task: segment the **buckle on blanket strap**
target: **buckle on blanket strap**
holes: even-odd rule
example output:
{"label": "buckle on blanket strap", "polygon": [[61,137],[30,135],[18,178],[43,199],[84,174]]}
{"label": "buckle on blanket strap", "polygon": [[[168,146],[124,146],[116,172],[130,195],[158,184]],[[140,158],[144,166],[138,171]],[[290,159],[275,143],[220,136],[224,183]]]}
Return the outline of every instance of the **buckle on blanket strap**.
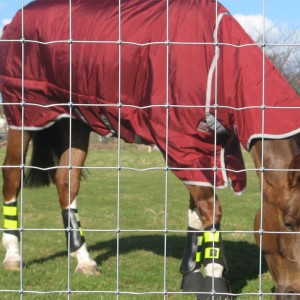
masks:
{"label": "buckle on blanket strap", "polygon": [[218,134],[229,134],[229,133],[225,127],[209,112],[206,112],[206,121],[209,126],[209,128],[213,131],[214,131]]}

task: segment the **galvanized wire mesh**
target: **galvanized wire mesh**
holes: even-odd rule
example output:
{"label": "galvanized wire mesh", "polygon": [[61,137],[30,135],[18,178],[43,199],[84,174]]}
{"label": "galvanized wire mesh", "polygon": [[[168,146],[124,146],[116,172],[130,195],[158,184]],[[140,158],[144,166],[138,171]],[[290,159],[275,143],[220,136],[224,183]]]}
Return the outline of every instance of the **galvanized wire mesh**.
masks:
{"label": "galvanized wire mesh", "polygon": [[[165,160],[165,167],[152,167],[143,169],[130,167],[122,164],[120,155],[122,151],[121,146],[121,112],[123,107],[133,107],[139,109],[146,109],[149,107],[140,107],[122,103],[121,90],[121,82],[122,84],[121,71],[122,65],[121,61],[123,44],[131,44],[140,47],[148,46],[152,44],[156,44],[165,47],[166,55],[165,70],[166,68],[166,82],[169,83],[169,53],[170,45],[189,45],[202,44],[193,42],[174,42],[170,40],[169,33],[169,0],[164,0],[166,7],[166,25],[167,23],[165,42],[155,41],[145,44],[140,44],[134,41],[126,41],[122,39],[122,19],[121,0],[119,0],[119,17],[118,40],[114,41],[83,41],[74,40],[72,34],[72,23],[77,21],[72,18],[72,0],[69,0],[69,18],[70,26],[69,39],[65,41],[50,41],[46,42],[27,40],[24,35],[24,19],[22,22],[22,35],[19,40],[22,44],[22,61],[24,61],[24,47],[26,43],[33,43],[48,44],[60,42],[68,44],[70,53],[69,86],[70,98],[67,104],[70,112],[69,115],[72,116],[72,111],[78,104],[74,103],[72,97],[72,72],[74,72],[72,65],[72,48],[74,44],[84,42],[88,44],[99,43],[113,43],[118,45],[119,49],[119,84],[118,82],[119,96],[118,103],[114,105],[118,106],[118,144],[117,148],[118,158],[117,166],[105,167],[88,167],[88,169],[101,169],[106,170],[110,169],[117,170],[117,221],[115,230],[110,230],[98,228],[85,230],[89,232],[112,232],[116,237],[116,287],[114,291],[107,291],[99,289],[98,291],[74,291],[71,282],[71,271],[70,255],[68,255],[68,273],[67,277],[68,287],[66,291],[53,291],[49,292],[25,290],[23,285],[24,279],[24,270],[20,269],[20,283],[19,290],[14,292],[19,293],[20,299],[27,298],[27,294],[38,295],[44,295],[61,293],[65,293],[70,300],[75,293],[90,294],[95,294],[95,298],[99,297],[114,296],[117,300],[123,295],[159,295],[162,299],[167,299],[173,295],[183,294],[185,293],[168,291],[167,280],[167,255],[168,233],[184,233],[185,231],[181,229],[172,230],[168,229],[169,185],[169,178],[171,170],[168,161],[168,147],[166,147]],[[163,264],[164,276],[163,291],[139,292],[130,292],[122,291],[120,287],[120,232],[137,233],[143,232],[148,233],[158,232],[164,235],[164,260]],[[164,184],[165,188],[164,203],[164,227],[158,230],[136,228],[130,230],[122,228],[120,221],[120,212],[122,199],[120,191],[122,186],[121,173],[122,170],[130,170],[138,172],[145,172],[153,170],[160,170],[165,171],[165,175]],[[33,228],[25,228],[23,225],[23,206],[27,204],[23,200],[23,192],[24,188],[23,175],[25,168],[25,161],[22,160],[20,167],[22,171],[21,191],[19,196],[20,214],[20,249],[22,258],[23,240],[23,232],[37,230]],[[260,236],[259,267],[259,286],[257,290],[247,294],[236,294],[236,296],[257,298],[261,299],[269,296],[271,293],[264,293],[262,287],[262,261],[263,257],[262,248],[262,235]],[[166,145],[168,145],[169,133],[168,134],[169,112],[170,107],[182,108],[193,107],[183,105],[171,106],[169,98],[169,89],[167,84],[165,95],[165,104],[156,107],[164,107],[166,111]],[[265,86],[263,82],[262,98],[261,101],[261,110],[262,120],[264,120],[265,110]],[[263,30],[262,52],[264,57],[266,51],[265,30]],[[216,117],[218,113],[218,95],[216,93],[214,104]],[[63,168],[68,168],[70,173],[72,169],[72,158],[70,154],[69,161],[69,166],[59,166]],[[216,157],[217,133],[215,133],[215,165],[211,169],[216,169]],[[265,19],[265,0],[261,0],[262,9],[262,13]],[[245,47],[254,45],[233,45],[222,43],[229,47]],[[264,82],[265,74],[265,61],[263,58],[262,70],[263,74],[262,79]],[[218,69],[216,66],[215,75],[215,85],[218,86]],[[214,43],[217,52],[220,44],[216,35]],[[262,213],[264,208],[263,201],[263,193],[260,194],[261,211]],[[235,230],[234,233],[242,233],[253,234],[253,231],[245,231]],[[264,186],[264,174],[262,171],[261,183],[262,191]],[[226,107],[232,109],[241,110],[255,107],[248,107],[238,108]],[[70,131],[69,143],[72,148],[72,131]],[[216,0],[216,18],[215,23],[218,23],[217,19],[218,13]],[[51,231],[55,229],[44,228],[38,230]],[[8,289],[1,289],[0,292],[12,291]],[[205,107],[202,103],[194,108]],[[263,128],[262,140],[264,144],[264,126]],[[22,97],[24,102],[24,84],[23,86]],[[261,218],[260,222],[262,231],[263,220]],[[263,162],[260,170],[264,170],[264,162]],[[69,176],[69,186],[71,186],[71,176]],[[68,253],[70,253],[70,240],[68,246]],[[262,158],[264,155],[264,147],[262,147]],[[233,232],[224,230],[223,233],[231,233]],[[258,171],[254,169],[246,169],[249,171]],[[24,71],[21,78],[24,82]],[[71,201],[70,196],[71,192],[69,189],[69,201]],[[72,123],[72,118],[70,117],[68,122]],[[287,44],[277,44],[278,47]],[[22,13],[24,5],[22,0]],[[215,174],[215,185],[216,187],[216,172]],[[216,198],[216,190],[214,187],[215,196]],[[26,104],[29,105],[38,105],[36,104]]]}

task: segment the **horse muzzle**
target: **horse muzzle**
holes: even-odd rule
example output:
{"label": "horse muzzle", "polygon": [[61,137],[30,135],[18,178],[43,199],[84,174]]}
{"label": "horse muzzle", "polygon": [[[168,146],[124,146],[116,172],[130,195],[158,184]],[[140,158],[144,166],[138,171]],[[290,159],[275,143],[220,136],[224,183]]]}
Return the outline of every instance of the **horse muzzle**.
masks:
{"label": "horse muzzle", "polygon": [[276,300],[300,300],[300,292],[297,292],[292,289],[292,288],[288,288],[284,290],[280,289],[276,289],[275,293],[277,293],[277,295],[275,297]]}

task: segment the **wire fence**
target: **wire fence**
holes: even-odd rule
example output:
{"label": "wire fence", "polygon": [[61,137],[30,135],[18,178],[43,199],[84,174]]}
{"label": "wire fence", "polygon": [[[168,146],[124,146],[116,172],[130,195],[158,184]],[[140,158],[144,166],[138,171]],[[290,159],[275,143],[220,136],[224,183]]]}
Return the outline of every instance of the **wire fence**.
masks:
{"label": "wire fence", "polygon": [[[214,110],[214,128],[218,127],[217,121],[220,110],[230,109],[237,113],[255,109],[261,111],[262,135],[262,158],[265,154],[265,131],[264,124],[266,109],[283,110],[299,109],[299,106],[271,105],[265,101],[266,90],[265,83],[265,58],[267,46],[264,29],[261,47],[262,51],[262,80],[261,103],[257,105],[251,105],[239,107],[233,107],[219,102],[219,95],[212,90],[218,90],[219,68],[217,61],[211,73],[211,89],[205,91],[206,103],[192,104],[179,104],[173,102],[173,95],[169,85],[171,81],[170,66],[171,47],[189,46],[193,47],[214,46],[215,55],[213,59],[217,59],[222,47],[230,47],[238,49],[253,47],[256,43],[246,44],[232,44],[218,40],[218,29],[223,15],[220,16],[218,1],[215,2],[215,22],[216,28],[211,42],[188,41],[172,41],[170,34],[170,9],[172,0],[161,0],[165,5],[165,15],[166,33],[164,41],[152,41],[145,43],[124,40],[123,35],[126,28],[122,27],[123,21],[122,0],[119,0],[117,40],[79,40],[74,38],[73,24],[77,22],[73,15],[74,5],[79,1],[66,0],[68,4],[69,34],[68,39],[48,41],[27,39],[25,14],[23,0],[21,13],[22,19],[20,40],[2,40],[0,44],[4,42],[15,43],[21,41],[22,47],[22,79],[22,100],[18,105],[22,107],[22,153],[24,153],[24,133],[28,128],[25,123],[25,110],[37,107],[50,109],[61,107],[67,108],[70,128],[69,141],[69,147],[72,148],[72,127],[74,111],[76,112],[82,108],[113,108],[116,113],[117,123],[113,125],[117,140],[114,146],[117,156],[116,166],[72,166],[72,150],[68,159],[68,165],[50,167],[42,170],[64,168],[69,170],[69,207],[71,203],[71,189],[72,185],[71,174],[73,169],[80,168],[92,171],[114,170],[117,174],[116,181],[116,228],[112,229],[95,228],[86,229],[86,233],[111,233],[115,237],[116,243],[115,249],[116,263],[116,284],[114,290],[74,290],[72,279],[73,269],[70,254],[68,258],[67,290],[37,291],[23,286],[26,281],[26,270],[20,269],[19,287],[17,290],[3,286],[0,290],[0,295],[13,295],[11,299],[29,299],[29,297],[42,297],[39,299],[47,299],[54,293],[55,297],[62,294],[68,299],[76,298],[76,294],[94,297],[94,299],[126,299],[122,297],[147,296],[158,297],[152,299],[180,299],[190,293],[179,291],[170,291],[168,276],[168,245],[170,233],[183,234],[188,232],[182,228],[176,229],[170,229],[169,223],[170,193],[171,172],[190,171],[213,171],[213,186],[215,203],[217,198],[218,175],[216,171],[226,172],[230,171],[236,174],[242,173],[246,169],[236,170],[228,168],[224,165],[218,166],[218,146],[219,136],[216,130],[213,137],[214,150],[213,165],[207,168],[200,168],[170,165],[172,158],[170,143],[170,123],[173,121],[169,112],[193,109],[204,110],[208,113]],[[47,47],[57,43],[69,47],[69,76],[68,80],[69,86],[67,103],[55,103],[43,104],[26,102],[25,68],[26,44],[36,44]],[[118,83],[115,87],[118,91],[118,100],[114,103],[80,103],[74,102],[74,74],[79,72],[74,63],[74,46],[86,43],[86,47],[96,45],[117,45],[118,49],[117,61],[110,63],[118,65]],[[122,288],[120,274],[120,250],[123,233],[140,234],[161,234],[163,238],[163,286],[161,290],[141,291],[127,291]],[[164,128],[165,132],[159,133],[165,137],[165,165],[161,166],[139,167],[125,165],[122,161],[123,114],[130,109],[141,111],[154,110],[164,110],[165,119]],[[141,227],[132,229],[123,228],[120,222],[122,210],[123,196],[122,192],[123,187],[122,174],[125,170],[140,173],[152,171],[164,172],[163,207],[163,226],[158,229],[149,229]],[[165,92],[161,103],[140,106],[124,100],[124,72],[122,63],[123,47],[133,46],[141,49],[154,46],[164,47],[165,55],[164,67],[165,73]],[[24,173],[27,168],[37,168],[27,165],[23,156],[20,166],[14,166],[21,169],[21,187],[18,200],[19,210],[20,254],[23,262],[23,251],[26,240],[23,235],[27,232],[36,231],[48,233],[66,231],[65,229],[49,228],[27,228],[23,223],[24,218],[23,214],[24,208],[27,204],[24,200]],[[259,245],[258,286],[256,290],[250,292],[240,293],[234,290],[232,295],[246,299],[267,299],[272,296],[271,291],[264,291],[263,284],[264,277],[263,248],[263,234],[259,234]],[[222,230],[222,234],[245,234],[252,235],[256,232],[252,229],[246,230],[240,230],[238,226],[233,230]],[[246,171],[251,172],[262,171],[260,182],[263,191],[265,183],[264,176],[265,166],[263,160],[260,169],[253,167],[247,167]],[[264,196],[262,191],[260,197],[261,216],[259,233],[263,232],[263,223]],[[296,47],[300,44],[288,44],[271,44],[277,47],[285,46]],[[266,17],[265,9],[266,3],[262,0],[263,16]],[[1,107],[17,105],[6,101]],[[217,203],[214,204],[213,218],[215,221]],[[68,255],[71,251],[69,234],[68,243]],[[285,169],[267,169],[282,172],[288,171]],[[217,299],[217,295],[212,295],[211,299]],[[8,166],[2,166],[3,170]]]}

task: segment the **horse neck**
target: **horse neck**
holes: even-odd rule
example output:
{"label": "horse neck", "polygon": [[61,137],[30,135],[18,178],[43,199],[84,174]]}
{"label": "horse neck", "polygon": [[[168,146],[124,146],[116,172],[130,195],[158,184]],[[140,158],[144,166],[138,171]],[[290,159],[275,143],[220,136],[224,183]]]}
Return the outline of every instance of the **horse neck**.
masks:
{"label": "horse neck", "polygon": [[[291,162],[295,155],[299,153],[299,145],[297,141],[298,137],[292,137],[287,139],[275,140],[257,140],[251,148],[250,152],[252,156],[259,177],[261,180],[263,174],[264,191],[271,189],[271,190],[275,192],[283,187],[287,183],[286,176],[287,172],[279,170],[287,170]],[[263,167],[264,172],[261,172]]]}

